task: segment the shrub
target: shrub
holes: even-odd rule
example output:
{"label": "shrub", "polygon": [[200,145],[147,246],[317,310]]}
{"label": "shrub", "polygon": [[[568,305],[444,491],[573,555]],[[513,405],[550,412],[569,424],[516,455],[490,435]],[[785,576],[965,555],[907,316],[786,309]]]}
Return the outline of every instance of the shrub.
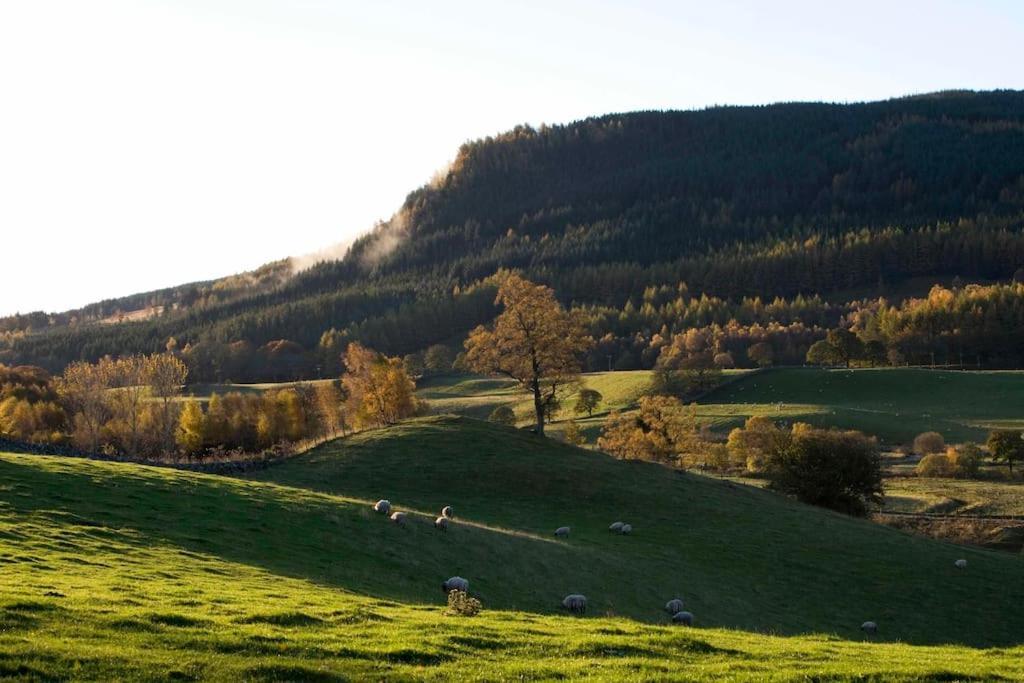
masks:
{"label": "shrub", "polygon": [[446,614],[453,616],[475,616],[482,610],[482,603],[477,599],[469,596],[466,592],[454,590],[448,593],[448,604]]}
{"label": "shrub", "polygon": [[866,515],[868,502],[880,502],[882,491],[881,461],[875,440],[855,431],[824,430],[795,426],[791,434],[778,440],[768,454],[765,470],[772,489],[791,495],[803,502],[859,516]]}
{"label": "shrub", "polygon": [[507,406],[503,405],[495,408],[489,415],[488,420],[493,423],[509,426],[515,426],[516,422],[516,418],[512,409]]}
{"label": "shrub", "polygon": [[768,418],[760,416],[754,416],[747,419],[743,428],[735,428],[730,432],[727,442],[727,447],[730,458],[737,466],[755,473],[763,470],[765,460],[769,451],[773,448],[781,433],[773,421]]}
{"label": "shrub", "polygon": [[952,477],[956,476],[956,468],[949,456],[941,454],[932,453],[924,456],[918,464],[915,470],[917,476],[933,478]]}
{"label": "shrub", "polygon": [[914,452],[921,455],[938,454],[946,450],[946,446],[943,436],[937,432],[932,431],[919,434],[914,440],[913,445]]}
{"label": "shrub", "polygon": [[586,438],[579,426],[575,421],[571,420],[565,424],[564,438],[567,443],[577,446],[583,446],[586,442]]}
{"label": "shrub", "polygon": [[983,455],[981,449],[976,445],[972,443],[968,443],[955,447],[950,447],[947,451],[947,455],[954,469],[955,476],[963,478],[972,478],[977,476],[982,462]]}

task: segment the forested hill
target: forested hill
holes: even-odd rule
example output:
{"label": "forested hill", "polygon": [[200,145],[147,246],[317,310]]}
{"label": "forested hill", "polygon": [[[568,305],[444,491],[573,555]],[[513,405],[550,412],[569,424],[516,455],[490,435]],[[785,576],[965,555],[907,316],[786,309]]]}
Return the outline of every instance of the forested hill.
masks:
{"label": "forested hill", "polygon": [[[144,296],[152,319],[100,325],[88,316],[32,316],[0,321],[0,362],[35,363],[57,370],[72,359],[164,348],[170,338],[213,357],[194,361],[197,375],[224,375],[230,348],[263,350],[265,366],[272,353],[289,357],[287,375],[326,371],[316,346],[356,338],[389,353],[411,353],[437,343],[456,344],[467,329],[493,316],[492,290],[485,280],[501,267],[523,268],[529,276],[552,285],[565,302],[590,308],[595,332],[625,339],[742,317],[742,297],[785,298],[786,314],[768,314],[755,303],[745,323],[830,326],[851,312],[843,308],[845,292],[881,293],[907,279],[1008,281],[1024,263],[1024,92],[951,92],[861,104],[798,103],[692,111],[616,114],[538,130],[525,127],[462,146],[449,171],[412,193],[392,218],[355,243],[345,260],[321,264],[288,279],[277,266],[250,287],[228,287],[217,297],[214,283]],[[676,314],[629,318],[645,305],[675,307]],[[703,294],[721,298],[720,304],[693,304]],[[122,302],[106,302],[105,315]],[[235,369],[232,380],[252,373]],[[635,363],[646,362],[634,348]]]}

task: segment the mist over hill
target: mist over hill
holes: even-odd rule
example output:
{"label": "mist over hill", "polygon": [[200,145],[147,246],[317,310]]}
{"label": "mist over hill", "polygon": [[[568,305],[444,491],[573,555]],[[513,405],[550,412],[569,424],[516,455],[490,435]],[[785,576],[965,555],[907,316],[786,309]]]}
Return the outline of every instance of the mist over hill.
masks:
{"label": "mist over hill", "polygon": [[[954,92],[857,104],[790,103],[752,107],[718,107],[699,111],[611,114],[559,126],[525,127],[463,145],[450,168],[411,194],[393,216],[353,243],[341,258],[298,269],[286,259],[251,273],[108,301],[61,315],[31,314],[0,319],[0,363],[35,363],[57,372],[71,360],[165,349],[169,340],[196,353],[194,377],[223,378],[232,344],[258,351],[272,341],[290,340],[308,357],[288,360],[284,376],[323,374],[332,368],[316,351],[330,329],[337,339],[357,339],[388,353],[408,354],[438,343],[456,345],[467,330],[495,315],[490,277],[501,268],[516,268],[551,286],[565,303],[588,309],[596,335],[621,340],[595,351],[595,363],[609,354],[637,367],[651,360],[628,339],[736,319],[764,326],[801,324],[811,331],[786,340],[795,358],[820,329],[851,319],[850,300],[888,294],[907,281],[1007,282],[1024,263],[1024,92]],[[763,311],[778,296],[784,312]],[[647,303],[657,314],[634,320]],[[252,376],[252,370],[235,370],[232,379]],[[761,300],[744,313],[744,297]],[[658,312],[666,306],[678,308],[673,317]],[[701,309],[701,296],[719,300]]]}

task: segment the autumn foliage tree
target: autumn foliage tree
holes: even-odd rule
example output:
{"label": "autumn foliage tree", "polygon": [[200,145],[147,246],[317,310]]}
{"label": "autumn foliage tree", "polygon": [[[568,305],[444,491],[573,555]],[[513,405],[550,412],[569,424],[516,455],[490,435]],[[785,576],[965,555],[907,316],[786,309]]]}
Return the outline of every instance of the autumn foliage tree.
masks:
{"label": "autumn foliage tree", "polygon": [[347,394],[348,412],[358,428],[390,425],[417,412],[417,403],[414,395],[415,384],[408,375],[401,358],[391,358],[353,342],[347,347],[344,362],[347,371],[341,380]]}
{"label": "autumn foliage tree", "polygon": [[700,446],[700,436],[694,408],[685,406],[678,398],[667,396],[647,396],[640,399],[637,411],[626,413],[613,412],[607,419],[597,442],[598,448],[621,459],[634,459],[670,463],[674,463],[681,455],[690,453]]}
{"label": "autumn foliage tree", "polygon": [[549,406],[557,400],[564,389],[577,383],[581,369],[581,356],[593,343],[579,318],[563,309],[550,288],[533,283],[513,273],[502,276],[496,299],[504,308],[491,327],[479,326],[471,332],[465,343],[467,365],[476,372],[504,375],[516,381],[522,389],[530,393],[533,399],[536,432],[542,435]]}

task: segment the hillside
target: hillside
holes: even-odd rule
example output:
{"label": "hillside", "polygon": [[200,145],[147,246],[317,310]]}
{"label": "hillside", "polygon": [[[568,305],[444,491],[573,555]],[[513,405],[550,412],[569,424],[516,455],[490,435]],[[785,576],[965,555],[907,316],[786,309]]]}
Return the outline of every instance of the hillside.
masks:
{"label": "hillside", "polygon": [[[318,265],[293,277],[284,261],[244,276],[110,302],[72,315],[11,318],[0,322],[0,363],[34,363],[59,371],[69,360],[164,349],[170,337],[190,348],[193,379],[201,381],[263,381],[330,374],[336,353],[317,347],[329,329],[390,354],[417,352],[434,343],[456,345],[468,329],[493,317],[493,289],[485,280],[500,268],[517,268],[553,287],[564,302],[587,308],[595,334],[614,337],[587,360],[590,369],[605,369],[611,355],[623,370],[650,366],[632,340],[666,325],[672,330],[750,316],[725,310],[742,297],[810,297],[838,292],[860,297],[903,291],[902,282],[950,281],[955,276],[969,282],[1007,281],[1024,262],[1021,216],[1024,203],[1024,93],[999,91],[984,93],[959,92],[860,104],[797,103],[691,111],[614,114],[536,130],[526,127],[463,145],[447,175],[411,193],[392,218],[355,244],[345,260]],[[808,326],[792,341],[791,360],[849,311],[831,297],[830,304],[792,300],[781,311],[755,306],[752,323]],[[646,297],[662,289],[723,297],[723,310],[694,303],[694,311],[636,318],[636,309],[649,302],[657,312],[666,301]],[[89,320],[139,309],[164,311],[152,320],[98,325]],[[286,354],[268,344],[283,338],[295,343]]]}
{"label": "hillside", "polygon": [[[512,432],[501,432],[470,420],[442,416],[336,442],[250,481],[143,466],[0,453],[0,675],[28,680],[342,680],[349,677],[461,678],[483,676],[546,678],[585,674],[605,681],[655,677],[695,680],[868,676],[879,680],[950,679],[1024,675],[1021,665],[1020,564],[1016,557],[936,543],[794,504],[770,494],[637,463],[623,463]],[[459,523],[445,536],[431,529],[428,516],[415,515],[410,528],[401,530],[368,509],[383,488],[400,508],[428,513],[443,503],[455,504]],[[456,572],[466,575],[488,609],[472,619],[443,616],[438,581]],[[660,605],[678,591],[697,615],[699,629],[665,627]],[[592,600],[586,619],[557,616],[557,601],[568,590],[583,590]],[[880,621],[882,642],[866,647],[856,625],[868,617]],[[605,521],[616,514],[635,522],[632,537],[608,536]],[[574,525],[569,541],[555,541],[548,532],[557,522]],[[967,572],[954,572],[952,560],[963,555],[971,561]]]}
{"label": "hillside", "polygon": [[[396,574],[375,574],[379,586],[361,586],[395,599],[430,600],[436,588],[419,577],[431,568],[471,577],[488,606],[550,613],[563,593],[577,590],[591,597],[595,614],[617,614],[645,621],[659,621],[663,596],[681,592],[704,625],[787,634],[834,633],[851,639],[866,617],[889,624],[886,637],[915,643],[968,642],[974,644],[1014,643],[1024,631],[1024,618],[1007,612],[1021,569],[1018,558],[930,542],[857,520],[796,504],[762,491],[689,475],[651,464],[621,461],[463,418],[436,417],[338,441],[253,477],[291,487],[370,500],[385,496],[401,509],[425,513],[409,536],[425,539],[408,566],[399,563],[406,556],[398,546],[390,553]],[[471,525],[436,540],[428,523],[432,513],[448,503]],[[607,534],[609,522],[626,519],[637,529],[631,538]],[[560,525],[570,525],[574,533],[568,542],[555,542],[550,532]],[[962,554],[978,569],[958,575],[951,562]],[[951,604],[957,605],[957,620],[942,619]]]}
{"label": "hillside", "polygon": [[775,419],[857,429],[879,437],[889,445],[908,444],[916,435],[926,431],[939,431],[950,443],[968,441],[983,442],[990,430],[996,428],[1020,428],[1024,405],[1024,374],[1017,372],[967,372],[906,368],[831,370],[808,368],[784,368],[745,377],[701,398],[700,415],[720,429],[736,426],[748,415],[764,415]]}

